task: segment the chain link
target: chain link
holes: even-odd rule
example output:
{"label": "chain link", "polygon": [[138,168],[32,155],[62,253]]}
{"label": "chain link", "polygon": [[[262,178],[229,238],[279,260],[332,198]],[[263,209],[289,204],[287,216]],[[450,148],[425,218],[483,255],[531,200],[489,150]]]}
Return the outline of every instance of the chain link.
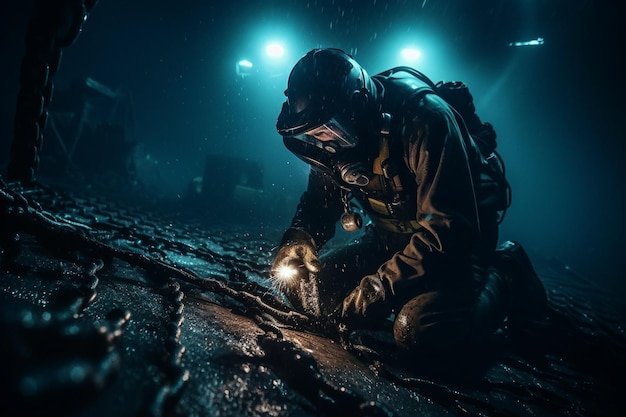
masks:
{"label": "chain link", "polygon": [[[337,324],[318,320],[292,310],[287,310],[279,303],[273,303],[266,296],[267,289],[252,285],[246,278],[241,268],[233,269],[228,280],[213,279],[199,276],[195,273],[140,254],[111,247],[91,237],[88,226],[73,223],[47,213],[37,204],[19,192],[11,190],[7,184],[0,180],[0,219],[9,218],[7,222],[13,225],[16,233],[27,233],[37,236],[41,243],[58,246],[58,241],[69,247],[80,247],[87,255],[99,256],[97,260],[85,269],[79,290],[63,296],[60,305],[68,306],[73,311],[81,311],[93,301],[98,280],[95,273],[103,267],[103,259],[117,258],[144,269],[148,272],[152,284],[167,287],[165,296],[170,308],[163,358],[159,366],[162,375],[160,386],[152,400],[139,414],[143,417],[156,417],[171,414],[183,393],[190,376],[189,371],[182,366],[182,358],[186,348],[181,343],[182,326],[184,319],[184,294],[181,289],[181,284],[193,291],[207,292],[227,297],[238,302],[264,333],[258,337],[259,346],[265,351],[265,356],[257,359],[273,364],[275,369],[293,388],[331,414],[390,416],[395,414],[382,404],[371,401],[343,387],[338,387],[322,375],[314,357],[285,338],[280,326],[292,326],[303,331],[310,330],[316,333],[330,334],[335,333]],[[13,245],[19,246],[19,238]],[[230,261],[224,263],[233,266]]]}
{"label": "chain link", "polygon": [[[150,284],[162,291],[169,314],[164,320],[166,330],[162,358],[157,365],[161,375],[156,392],[142,415],[155,416],[172,414],[184,391],[190,374],[181,366],[185,347],[181,344],[184,304],[183,285],[189,297],[201,300],[206,293],[223,297],[224,303],[235,300],[231,308],[245,310],[263,332],[257,339],[262,355],[243,358],[270,366],[288,385],[327,415],[362,415],[386,416],[394,414],[386,406],[337,385],[323,374],[315,358],[285,336],[287,328],[320,334],[339,342],[344,349],[365,364],[378,377],[400,388],[410,390],[461,415],[509,415],[507,409],[500,410],[491,396],[476,395],[475,391],[458,390],[423,370],[422,377],[413,377],[397,370],[384,350],[379,352],[369,347],[367,329],[362,333],[351,323],[332,322],[329,318],[317,319],[286,309],[263,294],[267,288],[252,284],[246,270],[254,272],[258,266],[251,261],[243,267],[234,257],[222,258],[229,251],[211,250],[212,264],[231,270],[229,277],[209,278],[167,263],[167,258],[155,259],[146,254],[146,247],[156,245],[168,253],[190,251],[192,257],[207,256],[204,252],[195,252],[191,246],[170,245],[169,231],[154,232],[150,241],[148,231],[157,221],[144,213],[125,210],[99,200],[75,200],[71,204],[59,193],[41,193],[41,183],[34,188],[22,186],[15,191],[0,179],[0,246],[4,250],[2,261],[9,264],[19,251],[21,233],[33,235],[44,248],[59,250],[77,250],[95,260],[84,268],[77,281],[78,287],[60,288],[51,303],[56,309],[73,313],[60,319],[61,327],[39,326],[35,332],[27,332],[34,346],[51,346],[41,343],[40,331],[56,331],[73,322],[93,299],[98,282],[97,272],[114,258],[144,269]],[[513,377],[537,374],[537,380],[546,381],[547,387],[541,388],[515,383],[507,378],[500,382],[497,370],[477,386],[483,392],[505,392],[534,407],[545,409],[555,404],[574,413],[585,408],[587,403],[572,401],[572,387],[579,383],[580,375],[557,356],[559,362],[554,369],[543,369],[532,362],[507,356],[499,359]],[[556,340],[571,340],[573,345],[585,347],[579,354],[598,353],[591,344],[600,337],[601,346],[622,346],[614,351],[604,350],[597,366],[619,366],[623,364],[624,329],[620,327],[616,332],[608,325],[599,329],[590,323],[601,323],[606,320],[595,313],[591,305],[581,304],[583,300],[560,298],[552,293],[554,326],[544,330],[556,333]],[[129,313],[119,310],[107,316],[108,336],[102,340],[85,327],[83,344],[75,343],[76,348],[88,343],[99,366],[88,376],[92,382],[114,375],[119,364],[115,356],[105,354],[129,318]],[[144,250],[140,253],[122,249],[110,242],[121,229],[126,229],[125,239],[140,238]],[[579,388],[574,392],[591,398],[602,386],[590,378],[584,392]],[[53,208],[56,216],[45,211],[35,200],[40,195],[47,209]],[[41,385],[32,395],[45,392],[53,385]],[[66,385],[67,392],[77,392],[80,386]],[[183,227],[188,238],[194,241],[195,233]],[[581,310],[585,316],[572,316],[572,309]],[[73,212],[67,204],[79,205],[81,209]],[[107,245],[98,239],[106,235]],[[104,226],[110,229],[102,236]],[[86,221],[90,214],[94,221]]]}
{"label": "chain link", "polygon": [[314,404],[320,410],[322,415],[341,415],[379,417],[393,417],[396,413],[381,402],[370,400],[343,386],[338,386],[323,375],[316,359],[310,353],[299,347],[293,342],[284,338],[283,334],[278,326],[268,320],[267,315],[259,314],[252,308],[252,314],[248,313],[265,333],[258,336],[257,340],[264,353],[263,359],[274,365],[273,369],[294,389]]}
{"label": "chain link", "polygon": [[161,366],[162,374],[162,384],[155,397],[147,410],[145,410],[140,414],[145,417],[160,417],[164,415],[171,415],[173,409],[180,399],[188,382],[190,375],[190,371],[182,367],[182,357],[186,349],[181,340],[182,325],[184,321],[184,306],[183,302],[184,298],[184,294],[181,290],[180,283],[171,277],[167,285],[168,292],[166,296],[170,304],[171,309],[169,317],[171,322],[166,326],[167,332],[167,336],[164,347],[165,351],[163,356]]}
{"label": "chain link", "polygon": [[98,0],[36,0],[32,17],[27,30],[25,46],[26,50],[21,64],[20,75],[20,90],[18,94],[9,163],[7,175],[9,179],[29,183],[33,181],[40,162],[39,154],[48,117],[47,107],[51,101],[53,93],[53,77],[57,73],[62,55],[62,49],[72,44],[81,32],[83,24]]}

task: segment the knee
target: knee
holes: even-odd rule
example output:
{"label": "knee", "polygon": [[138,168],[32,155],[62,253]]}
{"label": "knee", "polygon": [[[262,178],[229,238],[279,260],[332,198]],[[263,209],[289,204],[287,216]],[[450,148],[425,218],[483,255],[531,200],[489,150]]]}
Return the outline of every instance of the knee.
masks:
{"label": "knee", "polygon": [[431,354],[447,353],[461,349],[469,341],[470,321],[469,312],[463,309],[451,310],[432,308],[436,304],[437,294],[422,294],[412,299],[401,308],[394,321],[393,332],[395,341],[398,346],[406,350],[423,352]]}
{"label": "knee", "polygon": [[393,333],[394,339],[397,345],[407,350],[413,350],[417,343],[419,330],[418,331],[419,321],[419,317],[418,317],[410,311],[406,311],[406,308],[402,308],[400,312],[396,316],[393,327]]}

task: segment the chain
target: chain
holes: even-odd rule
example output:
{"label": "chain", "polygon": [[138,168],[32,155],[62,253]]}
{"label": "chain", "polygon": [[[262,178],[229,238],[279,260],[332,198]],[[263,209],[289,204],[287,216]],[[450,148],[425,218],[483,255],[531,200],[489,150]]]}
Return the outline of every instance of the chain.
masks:
{"label": "chain", "polygon": [[53,96],[53,77],[57,72],[61,61],[62,49],[72,44],[80,33],[84,22],[98,0],[35,0],[33,15],[26,33],[26,50],[21,64],[20,75],[20,88],[17,99],[15,119],[8,171],[8,178],[28,183],[33,181],[39,164],[39,157],[48,116],[47,108]]}
{"label": "chain", "polygon": [[[20,193],[9,190],[7,184],[0,182],[0,220],[12,225],[15,232],[21,231],[35,235],[41,243],[59,249],[59,243],[74,248],[79,247],[85,253],[107,259],[117,258],[146,270],[154,284],[165,285],[168,290],[166,297],[171,305],[163,358],[160,367],[162,375],[161,386],[153,399],[142,412],[143,416],[156,417],[169,414],[178,402],[189,378],[189,371],[183,368],[181,363],[185,348],[180,342],[184,312],[182,284],[194,290],[225,296],[240,303],[264,333],[258,339],[259,346],[264,350],[265,355],[256,359],[275,365],[276,370],[294,389],[331,414],[343,413],[359,416],[390,416],[394,414],[383,405],[372,401],[342,387],[337,387],[322,376],[315,360],[311,355],[283,337],[281,326],[292,326],[299,329],[328,334],[336,332],[337,324],[310,317],[290,309],[266,297],[267,288],[261,289],[249,282],[244,282],[244,276],[240,269],[233,269],[228,281],[197,276],[195,273],[137,253],[113,248],[90,237],[88,226],[73,223],[44,212],[38,204],[30,201]],[[98,281],[95,274],[103,265],[103,261],[99,260],[92,263],[84,272],[84,279],[79,291],[73,293],[81,298],[73,299],[69,296],[59,297],[66,301],[58,304],[71,305],[75,311],[85,308],[93,299]],[[13,243],[18,246],[19,238]],[[170,277],[165,282],[164,276]]]}
{"label": "chain", "polygon": [[350,192],[344,189],[341,189],[341,200],[343,205],[344,213],[348,213],[350,212],[349,199],[349,194]]}
{"label": "chain", "polygon": [[[94,324],[84,320],[83,311],[95,300],[98,281],[96,274],[104,265],[99,259],[86,266],[78,277],[77,285],[60,285],[51,295],[48,310],[39,314],[32,308],[5,307],[0,325],[0,332],[5,338],[0,349],[3,357],[12,359],[3,365],[3,375],[8,376],[8,380],[0,383],[3,393],[25,415],[40,415],[52,407],[63,414],[68,413],[96,396],[117,374],[121,365],[120,355],[116,345],[130,317],[130,312],[115,308],[107,313],[105,319]],[[57,396],[61,391],[74,401],[64,401]]]}
{"label": "chain", "polygon": [[[205,292],[224,297],[224,303],[234,299],[234,306],[253,319],[263,332],[256,341],[264,354],[252,359],[262,364],[270,364],[273,370],[296,391],[328,415],[393,415],[386,407],[336,385],[322,374],[315,358],[284,336],[284,328],[292,326],[299,331],[310,331],[338,341],[344,349],[363,362],[379,377],[397,386],[411,390],[462,415],[471,415],[476,412],[505,416],[508,411],[497,410],[489,398],[464,392],[439,381],[439,377],[422,374],[419,378],[403,377],[385,357],[361,342],[355,324],[334,322],[328,318],[314,318],[294,311],[266,296],[267,288],[252,283],[233,258],[223,262],[223,266],[232,267],[229,277],[201,277],[196,273],[134,251],[123,250],[98,240],[100,223],[81,224],[78,220],[48,213],[32,198],[34,191],[26,187],[14,191],[0,179],[0,245],[4,251],[2,259],[6,264],[19,252],[21,233],[33,235],[45,249],[73,253],[78,249],[95,260],[85,267],[72,288],[59,288],[51,302],[57,311],[69,311],[64,320],[56,314],[57,322],[71,323],[93,301],[98,283],[97,273],[105,263],[118,259],[145,270],[150,284],[163,290],[169,314],[165,321],[166,339],[163,345],[164,353],[158,367],[161,373],[160,384],[152,400],[144,411],[145,416],[171,415],[185,388],[190,373],[181,365],[185,348],[180,342],[184,311],[182,286],[191,297],[206,297]],[[566,324],[572,312],[557,309],[577,307],[576,300],[559,300],[553,294],[555,327],[565,335],[557,340],[574,340],[577,345],[591,344],[583,351],[592,352],[591,340],[603,340],[602,346],[621,346],[622,350],[603,350],[604,361],[596,360],[605,367],[623,364],[624,331],[620,328],[616,334],[609,327],[599,334],[576,333],[570,336],[568,329],[581,327],[587,317],[574,325]],[[545,408],[554,403],[567,410],[562,396],[553,397],[549,388],[540,390],[526,386],[516,387],[515,383],[481,380],[474,387],[486,391],[505,391],[526,403]],[[84,333],[85,341],[95,348],[93,355],[100,363],[87,374],[95,381],[102,381],[114,373],[119,361],[113,352],[102,354],[112,345],[98,342],[98,337]],[[565,373],[569,368],[558,367],[536,377],[565,392],[569,392],[568,382],[581,379],[575,374],[556,375],[560,368]],[[45,326],[16,329],[31,335],[34,346],[38,346],[43,334],[54,340],[54,333],[60,326]],[[130,315],[120,310],[106,318],[114,322],[106,339],[113,341]],[[529,373],[538,372],[524,361],[504,363],[503,367],[525,370]],[[168,241],[164,235],[143,243],[156,246]],[[175,250],[188,251],[187,247],[165,246],[165,251]],[[41,384],[31,395],[46,391],[47,387]],[[595,394],[591,380],[585,395]],[[50,194],[47,199],[64,200],[57,194]],[[582,403],[573,401],[571,407],[584,407]],[[219,262],[220,252],[215,250],[214,261]],[[139,222],[150,223],[150,218],[142,217]],[[591,306],[581,306],[582,311],[591,311]],[[79,388],[67,385],[68,393]],[[593,322],[603,322],[602,318],[592,317]],[[11,328],[2,334],[16,333]],[[598,332],[595,325],[588,332]],[[254,270],[255,266],[251,263],[247,268]],[[98,219],[105,213],[97,212]],[[113,218],[107,224],[116,224]],[[88,201],[93,206],[98,202]]]}
{"label": "chain", "polygon": [[[3,263],[12,261],[7,255],[17,256],[19,252],[19,234],[23,232],[36,235],[42,244],[47,245],[60,250],[59,241],[69,248],[80,247],[86,252],[105,259],[117,258],[127,262],[131,265],[142,268],[151,273],[156,284],[161,285],[169,278],[174,278],[187,285],[216,294],[226,296],[249,306],[255,306],[285,323],[297,326],[306,327],[313,324],[309,317],[294,311],[267,294],[266,288],[261,288],[249,282],[229,283],[221,279],[206,277],[201,277],[192,271],[147,256],[137,252],[115,248],[91,237],[88,233],[92,230],[85,225],[67,220],[43,211],[39,205],[26,199],[22,194],[10,190],[7,184],[0,180],[0,224],[6,224],[0,235],[0,243],[10,243],[3,257]],[[230,275],[234,279],[242,274],[239,270],[233,268]]]}
{"label": "chain", "polygon": [[184,306],[183,302],[184,298],[184,294],[181,290],[180,284],[174,279],[170,279],[167,285],[168,291],[168,297],[171,307],[169,324],[166,326],[167,334],[165,345],[165,350],[161,366],[163,375],[163,382],[154,399],[149,408],[142,413],[147,417],[159,417],[165,415],[170,415],[173,408],[178,402],[183,393],[189,378],[189,370],[182,368],[182,357],[185,352],[185,346],[180,343],[183,320],[184,322]]}
{"label": "chain", "polygon": [[263,360],[275,365],[274,369],[292,388],[312,402],[320,411],[322,415],[341,415],[379,417],[391,417],[396,414],[383,404],[366,398],[342,386],[338,387],[323,376],[315,359],[310,353],[298,347],[291,341],[285,339],[280,328],[273,323],[268,321],[266,316],[257,314],[253,308],[248,313],[265,333],[257,337],[259,345],[265,353]]}

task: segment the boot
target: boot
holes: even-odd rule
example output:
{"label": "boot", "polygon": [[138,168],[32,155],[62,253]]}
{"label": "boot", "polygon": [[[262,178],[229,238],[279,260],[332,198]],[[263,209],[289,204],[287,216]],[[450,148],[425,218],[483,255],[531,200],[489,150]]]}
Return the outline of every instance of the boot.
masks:
{"label": "boot", "polygon": [[511,324],[519,323],[519,324],[544,321],[546,315],[547,301],[547,295],[544,286],[536,273],[526,252],[520,244],[512,241],[505,241],[496,251],[496,267],[506,278],[509,284],[508,306],[506,308],[508,318]]}

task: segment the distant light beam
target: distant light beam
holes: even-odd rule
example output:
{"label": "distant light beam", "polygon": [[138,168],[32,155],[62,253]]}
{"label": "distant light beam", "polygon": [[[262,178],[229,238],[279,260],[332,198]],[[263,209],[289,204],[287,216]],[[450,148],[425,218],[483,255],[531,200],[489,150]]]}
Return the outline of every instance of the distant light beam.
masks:
{"label": "distant light beam", "polygon": [[540,37],[538,38],[526,41],[522,41],[512,42],[509,43],[508,46],[517,47],[536,46],[540,46],[544,44],[544,39]]}

